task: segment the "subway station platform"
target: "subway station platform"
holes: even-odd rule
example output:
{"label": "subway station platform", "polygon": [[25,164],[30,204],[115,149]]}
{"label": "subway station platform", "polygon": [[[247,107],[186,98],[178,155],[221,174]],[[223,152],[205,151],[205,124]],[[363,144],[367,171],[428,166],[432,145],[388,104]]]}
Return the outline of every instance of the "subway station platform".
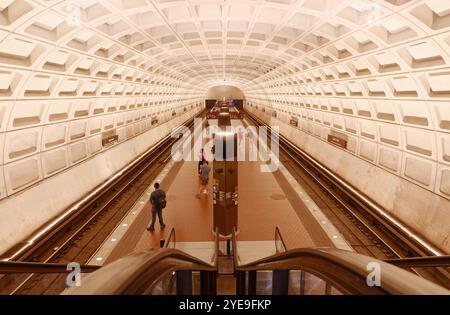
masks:
{"label": "subway station platform", "polygon": [[[249,262],[275,253],[274,236],[275,227],[279,228],[287,248],[324,247],[334,247],[338,245],[328,231],[324,230],[318,219],[314,217],[313,212],[320,211],[304,190],[299,191],[298,183],[287,175],[281,164],[276,172],[261,172],[260,167],[265,161],[249,161],[248,156],[252,143],[245,137],[239,146],[239,150],[245,150],[245,161],[238,161],[238,194],[239,198],[238,213],[237,240],[242,253],[243,261]],[[176,247],[206,260],[205,253],[212,253],[214,248],[212,184],[212,172],[210,176],[208,194],[200,193],[200,179],[197,173],[198,161],[172,161],[165,169],[161,182],[161,188],[167,192],[167,206],[163,211],[163,216],[166,227],[162,230],[157,219],[154,232],[146,229],[151,220],[151,206],[148,200],[153,187],[149,186],[146,194],[141,198],[139,212],[135,221],[117,242],[117,247],[102,254],[98,253],[91,261],[97,265],[100,261],[94,258],[100,256],[105,263],[113,261],[132,252],[159,247],[174,227],[176,234]],[[233,121],[234,127],[244,127],[242,120]],[[205,146],[205,150],[209,152],[210,148]],[[343,248],[351,250],[348,245]],[[214,162],[210,161],[211,169]],[[109,245],[108,239],[105,243]],[[341,239],[341,243],[346,243]]]}

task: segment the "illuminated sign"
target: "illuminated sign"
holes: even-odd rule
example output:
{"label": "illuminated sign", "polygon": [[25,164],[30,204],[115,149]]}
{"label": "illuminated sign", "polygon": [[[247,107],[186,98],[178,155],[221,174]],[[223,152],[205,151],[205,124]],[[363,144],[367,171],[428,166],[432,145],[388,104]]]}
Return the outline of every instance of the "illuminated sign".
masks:
{"label": "illuminated sign", "polygon": [[328,142],[332,144],[342,148],[347,149],[347,140],[343,139],[333,135],[329,134],[328,137]]}
{"label": "illuminated sign", "polygon": [[118,142],[118,134],[117,136],[116,130],[111,130],[102,133],[102,143],[103,147],[109,147],[113,145]]}

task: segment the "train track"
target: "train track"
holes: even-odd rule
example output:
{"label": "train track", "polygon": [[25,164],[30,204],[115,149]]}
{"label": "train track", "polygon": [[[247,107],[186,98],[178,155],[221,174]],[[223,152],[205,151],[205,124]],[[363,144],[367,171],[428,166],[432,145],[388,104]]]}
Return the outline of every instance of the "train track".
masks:
{"label": "train track", "polygon": [[[142,195],[171,158],[171,147],[177,140],[168,136],[162,140],[139,162],[91,200],[74,215],[44,235],[40,241],[17,259],[17,261],[29,261],[51,263],[64,263],[76,262],[81,265],[87,262],[126,215],[138,199]],[[65,289],[66,274],[47,274],[15,275],[7,275],[0,279],[0,283],[13,285],[1,285],[3,290],[2,294],[16,294],[20,295],[33,294],[58,294]],[[185,125],[190,128],[194,127],[193,119]]]}
{"label": "train track", "polygon": [[[356,252],[382,260],[401,258],[434,256],[419,244],[415,244],[406,236],[397,231],[390,223],[383,220],[372,212],[367,206],[345,189],[328,177],[300,153],[298,148],[279,134],[280,148],[280,161],[305,190],[314,202],[319,206],[321,210],[339,231]],[[448,268],[435,268],[428,270],[409,270],[445,287],[450,288]],[[246,115],[256,126],[266,126],[266,124],[246,111]],[[268,127],[268,136],[271,131]]]}

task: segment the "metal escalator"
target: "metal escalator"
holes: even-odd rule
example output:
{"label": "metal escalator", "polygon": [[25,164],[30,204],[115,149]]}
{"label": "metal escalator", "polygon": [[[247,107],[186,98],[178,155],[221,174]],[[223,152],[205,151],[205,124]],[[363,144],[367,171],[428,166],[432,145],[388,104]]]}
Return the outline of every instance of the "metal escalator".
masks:
{"label": "metal escalator", "polygon": [[[275,254],[247,263],[242,263],[242,253],[240,253],[234,230],[232,238],[235,258],[235,265],[237,282],[236,291],[237,295],[331,295],[354,294],[364,295],[385,294],[450,294],[449,290],[416,275],[410,268],[432,268],[439,267],[450,268],[450,256],[410,258],[383,261],[367,256],[348,251],[335,248],[301,248],[288,250],[279,229],[275,228]],[[398,267],[406,268],[410,271],[404,270]]]}
{"label": "metal escalator", "polygon": [[[19,289],[24,277],[36,276],[36,285],[38,290],[47,294],[141,294],[161,295],[182,294],[215,294],[218,242],[217,236],[206,253],[204,247],[181,250],[177,249],[175,230],[172,229],[159,249],[150,249],[145,251],[133,253],[112,263],[102,267],[93,265],[64,264],[0,261],[0,295],[6,295],[23,294]],[[189,254],[190,251],[194,253],[199,251],[204,255],[195,255],[201,258]],[[43,278],[47,281],[37,281]],[[58,277],[59,281],[53,281]],[[91,275],[87,274],[96,271]],[[66,288],[62,293],[62,288]]]}
{"label": "metal escalator", "polygon": [[[132,253],[128,256],[103,267],[99,270],[84,279],[81,286],[68,289],[62,294],[105,294],[109,295],[134,294],[144,295],[161,294],[173,294],[171,282],[176,278],[175,289],[176,294],[192,294],[192,280],[186,275],[192,275],[192,271],[198,271],[202,273],[215,272],[216,267],[177,249],[161,248]],[[211,287],[206,285],[210,281],[202,281],[201,290],[203,294],[210,294]]]}
{"label": "metal escalator", "polygon": [[84,279],[81,286],[68,289],[62,294],[112,294],[116,295],[125,294],[154,295],[216,295],[216,279],[218,248],[218,230],[215,231],[215,238],[213,242],[199,242],[184,244],[176,241],[175,229],[173,227],[160,249],[152,249],[133,253],[110,264],[103,267],[91,276]]}
{"label": "metal escalator", "polygon": [[[241,250],[251,248],[237,240],[235,231],[231,240],[227,241],[227,254],[234,262],[234,280],[236,285],[235,294],[240,295],[304,295],[357,294],[361,295],[372,294],[449,294],[450,291],[401,268],[434,267],[438,266],[446,268],[450,267],[450,256],[440,257],[439,261],[422,258],[390,261],[383,261],[352,252],[333,248],[310,248],[288,249],[278,228],[276,228],[271,247],[264,243],[265,250],[273,253],[259,258],[256,250],[252,254],[253,260],[249,262],[249,254]],[[116,295],[122,294],[149,295],[218,295],[217,285],[220,281],[219,262],[220,255],[218,234],[216,229],[215,241],[208,243],[209,249],[204,246],[188,246],[176,242],[175,230],[172,229],[161,248],[136,252],[100,268],[96,266],[81,266],[81,272],[90,274],[82,277],[80,285],[66,289],[62,294],[69,295],[87,294]],[[12,275],[16,273],[67,273],[65,265],[29,263],[0,262],[0,274]],[[258,248],[257,243],[251,243],[252,249]]]}
{"label": "metal escalator", "polygon": [[[242,253],[234,232],[230,244],[231,250],[226,253],[233,256],[236,286],[236,294],[243,295],[272,294],[276,295],[333,294],[450,294],[448,290],[390,263],[351,252],[333,248],[314,248],[288,249],[278,228],[276,228],[273,243],[274,254],[248,263],[243,263],[246,253]],[[215,252],[211,264],[176,249],[175,232],[171,232],[162,249],[132,254],[99,270],[86,279],[82,286],[67,290],[66,294],[155,294],[157,288],[164,294],[192,294],[196,291],[203,295],[217,293],[218,268],[219,240],[215,240]],[[372,268],[379,269],[380,284],[371,276]],[[194,272],[200,273],[198,282],[201,290],[195,290]],[[415,266],[413,261],[405,262],[396,261],[397,265],[403,264],[407,267]],[[442,266],[448,266],[448,258],[437,262]],[[164,280],[166,284],[172,281],[173,285],[164,287]],[[421,260],[421,265],[427,265]],[[429,262],[429,266],[436,264]]]}

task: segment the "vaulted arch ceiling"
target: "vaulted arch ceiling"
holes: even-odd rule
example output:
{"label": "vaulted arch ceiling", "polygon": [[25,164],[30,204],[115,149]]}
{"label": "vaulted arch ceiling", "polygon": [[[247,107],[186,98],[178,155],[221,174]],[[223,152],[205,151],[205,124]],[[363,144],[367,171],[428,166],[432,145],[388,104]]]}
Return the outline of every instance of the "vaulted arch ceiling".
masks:
{"label": "vaulted arch ceiling", "polygon": [[[74,74],[84,71],[94,76],[119,78],[134,70],[134,75],[158,74],[174,84],[193,82],[195,86],[205,88],[225,81],[245,87],[256,86],[263,82],[288,75],[302,73],[312,68],[317,78],[329,76],[321,66],[329,64],[339,64],[341,60],[398,45],[403,42],[426,37],[435,31],[446,27],[448,23],[448,5],[445,1],[387,0],[366,1],[361,0],[248,0],[211,1],[195,0],[112,0],[54,1],[4,0],[0,8],[4,42],[2,51],[11,64],[31,65],[37,69],[57,70],[56,64],[62,72]],[[438,54],[445,48],[431,42],[404,52],[405,59],[413,58],[429,45]],[[388,52],[385,56],[377,57],[366,65],[376,67],[390,56]],[[330,70],[338,76],[345,64]],[[365,60],[359,60],[359,66],[364,67]],[[106,60],[111,63],[99,65]]]}
{"label": "vaulted arch ceiling", "polygon": [[[393,113],[395,107],[406,117],[420,115],[410,126],[449,132],[448,105],[449,89],[450,2],[438,0],[135,0],[52,0],[2,0],[0,6],[0,132],[13,131],[103,114],[115,113],[116,109],[138,110],[149,107],[148,116],[155,114],[155,106],[182,107],[182,111],[200,101],[210,86],[233,85],[243,90],[250,104],[260,104],[300,116],[301,107],[317,111],[329,111],[341,114],[402,124]],[[433,101],[425,107],[393,104],[397,101]],[[24,155],[19,154],[17,158],[6,157],[3,162],[8,163]],[[331,104],[342,100],[343,105]],[[368,97],[374,98],[368,105]]]}

